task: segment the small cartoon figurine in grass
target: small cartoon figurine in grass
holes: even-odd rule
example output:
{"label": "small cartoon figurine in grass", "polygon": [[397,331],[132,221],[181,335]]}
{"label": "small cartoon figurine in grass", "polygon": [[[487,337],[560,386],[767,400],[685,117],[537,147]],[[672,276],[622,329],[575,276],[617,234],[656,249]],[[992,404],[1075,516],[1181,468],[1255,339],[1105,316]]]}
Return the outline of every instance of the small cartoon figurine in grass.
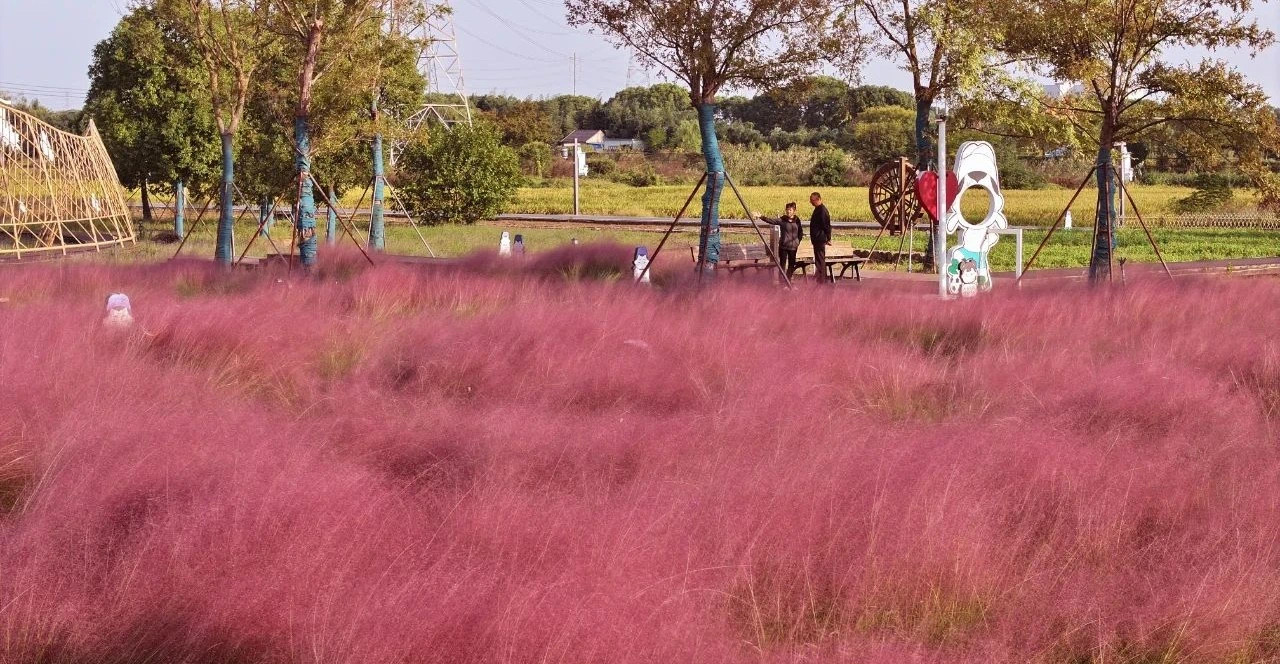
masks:
{"label": "small cartoon figurine in grass", "polygon": [[633,263],[633,279],[641,283],[651,283],[651,280],[648,268],[650,262],[648,257],[647,248],[643,246],[640,246],[635,248]]}
{"label": "small cartoon figurine in grass", "polygon": [[133,326],[133,320],[130,301],[127,295],[120,293],[110,294],[107,300],[107,314],[103,321],[105,327],[116,329],[124,329]]}

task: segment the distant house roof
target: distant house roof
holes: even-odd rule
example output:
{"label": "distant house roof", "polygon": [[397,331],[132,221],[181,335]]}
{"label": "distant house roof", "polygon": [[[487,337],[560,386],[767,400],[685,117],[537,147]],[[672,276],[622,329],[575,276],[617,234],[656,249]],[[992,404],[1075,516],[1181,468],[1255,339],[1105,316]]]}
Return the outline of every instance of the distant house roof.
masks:
{"label": "distant house roof", "polygon": [[579,129],[572,132],[565,136],[559,143],[564,144],[570,144],[576,141],[583,144],[598,143],[603,143],[605,138],[603,130],[592,130],[588,129],[584,130]]}

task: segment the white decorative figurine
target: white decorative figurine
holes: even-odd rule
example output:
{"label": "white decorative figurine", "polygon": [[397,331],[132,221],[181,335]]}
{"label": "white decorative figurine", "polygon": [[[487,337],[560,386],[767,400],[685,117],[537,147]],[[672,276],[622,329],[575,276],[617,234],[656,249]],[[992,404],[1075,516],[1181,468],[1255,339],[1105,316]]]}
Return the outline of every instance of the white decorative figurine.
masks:
{"label": "white decorative figurine", "polygon": [[133,323],[130,301],[127,295],[121,293],[117,293],[109,296],[107,300],[107,314],[103,321],[104,326],[112,328],[125,328],[130,327]]}
{"label": "white decorative figurine", "polygon": [[499,248],[498,252],[499,256],[506,257],[510,257],[512,254],[512,245],[510,236],[507,231],[503,231],[501,235]]}
{"label": "white decorative figurine", "polygon": [[646,284],[651,283],[650,275],[648,270],[649,260],[646,247],[640,246],[635,249],[633,264],[633,279]]}
{"label": "white decorative figurine", "polygon": [[[991,290],[992,280],[988,257],[990,249],[998,242],[999,236],[994,230],[1008,228],[1008,222],[1003,212],[1004,200],[1000,187],[994,148],[989,143],[981,141],[971,141],[960,144],[953,169],[958,181],[958,193],[947,212],[945,229],[948,234],[959,231],[959,243],[950,250],[950,260],[947,270],[947,290],[950,295],[970,296]],[[966,220],[960,210],[960,203],[967,189],[974,186],[986,189],[990,196],[990,206],[983,221],[975,223]]]}

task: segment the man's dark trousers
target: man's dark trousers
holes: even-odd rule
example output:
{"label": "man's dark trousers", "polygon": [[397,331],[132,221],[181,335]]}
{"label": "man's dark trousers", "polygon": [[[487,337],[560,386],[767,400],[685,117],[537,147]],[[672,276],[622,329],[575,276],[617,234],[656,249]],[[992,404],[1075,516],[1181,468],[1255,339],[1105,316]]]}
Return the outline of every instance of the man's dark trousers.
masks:
{"label": "man's dark trousers", "polygon": [[828,276],[826,264],[826,243],[813,243],[814,255],[814,262],[818,283],[824,283],[828,282]]}

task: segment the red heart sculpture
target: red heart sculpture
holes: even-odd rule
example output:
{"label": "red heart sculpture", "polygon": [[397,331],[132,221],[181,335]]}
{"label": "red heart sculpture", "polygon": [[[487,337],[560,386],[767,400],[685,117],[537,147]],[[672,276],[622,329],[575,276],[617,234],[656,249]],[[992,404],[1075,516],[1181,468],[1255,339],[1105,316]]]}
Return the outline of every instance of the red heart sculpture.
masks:
{"label": "red heart sculpture", "polygon": [[[937,210],[938,176],[934,171],[924,171],[919,176],[916,182],[916,193],[922,207],[934,222],[938,221],[939,215]],[[946,205],[949,210],[958,195],[958,180],[954,172],[948,172],[946,180]]]}

